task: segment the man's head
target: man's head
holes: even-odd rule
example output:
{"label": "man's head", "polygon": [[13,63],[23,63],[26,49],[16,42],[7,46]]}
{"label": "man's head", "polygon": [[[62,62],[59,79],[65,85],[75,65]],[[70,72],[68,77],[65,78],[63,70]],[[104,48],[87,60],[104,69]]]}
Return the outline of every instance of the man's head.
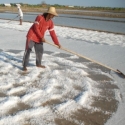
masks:
{"label": "man's head", "polygon": [[17,6],[18,10],[20,7],[21,6]]}
{"label": "man's head", "polygon": [[[46,15],[45,17],[47,21],[53,18],[54,16],[58,16],[58,14],[56,13],[56,10],[55,7],[49,7],[47,11],[45,14]],[[46,14],[47,14],[47,15]]]}
{"label": "man's head", "polygon": [[49,7],[47,11],[47,13],[53,15],[54,16],[58,16],[57,12],[56,11],[55,7]]}

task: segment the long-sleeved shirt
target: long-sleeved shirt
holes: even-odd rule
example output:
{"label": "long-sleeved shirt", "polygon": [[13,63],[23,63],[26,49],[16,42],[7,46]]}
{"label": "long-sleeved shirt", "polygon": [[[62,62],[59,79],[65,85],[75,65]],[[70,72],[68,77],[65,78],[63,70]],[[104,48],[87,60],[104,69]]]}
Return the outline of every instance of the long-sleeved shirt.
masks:
{"label": "long-sleeved shirt", "polygon": [[49,32],[53,41],[56,45],[59,45],[59,42],[55,33],[54,29],[54,25],[52,20],[51,19],[47,21],[45,19],[43,15],[38,15],[36,18],[34,23],[29,30],[27,34],[27,38],[34,41],[38,43],[42,42],[41,39],[44,38],[44,37],[46,30],[49,30]]}

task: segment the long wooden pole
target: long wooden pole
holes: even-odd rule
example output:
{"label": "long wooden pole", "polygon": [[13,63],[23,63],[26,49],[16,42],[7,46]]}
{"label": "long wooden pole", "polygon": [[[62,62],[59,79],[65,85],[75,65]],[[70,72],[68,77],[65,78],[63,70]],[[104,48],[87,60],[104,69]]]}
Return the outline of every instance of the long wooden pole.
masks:
{"label": "long wooden pole", "polygon": [[[116,70],[108,66],[107,66],[101,63],[79,54],[77,53],[62,47],[60,49],[65,51],[74,54],[75,55],[83,58],[100,65],[117,73],[120,73],[121,74],[121,72],[119,70]],[[59,47],[56,45],[52,43],[50,43],[50,42],[46,41],[46,43],[51,45],[57,47],[58,49]],[[122,74],[123,74],[123,73]]]}
{"label": "long wooden pole", "polygon": [[15,17],[7,22],[8,23],[16,19],[17,17],[18,16]]}

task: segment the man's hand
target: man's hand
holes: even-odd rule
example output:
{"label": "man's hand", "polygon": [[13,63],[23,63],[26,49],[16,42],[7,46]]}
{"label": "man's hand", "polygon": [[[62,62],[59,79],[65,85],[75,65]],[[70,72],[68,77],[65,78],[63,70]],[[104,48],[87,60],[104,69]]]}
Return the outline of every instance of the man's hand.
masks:
{"label": "man's hand", "polygon": [[61,48],[61,45],[60,44],[56,45],[60,48]]}
{"label": "man's hand", "polygon": [[46,42],[45,38],[41,38],[41,42]]}

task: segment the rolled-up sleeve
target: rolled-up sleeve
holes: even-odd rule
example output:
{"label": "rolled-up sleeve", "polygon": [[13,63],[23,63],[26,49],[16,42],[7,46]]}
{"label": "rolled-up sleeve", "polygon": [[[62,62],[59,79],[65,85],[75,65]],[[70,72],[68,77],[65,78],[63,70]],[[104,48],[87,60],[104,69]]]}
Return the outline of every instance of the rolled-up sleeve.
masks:
{"label": "rolled-up sleeve", "polygon": [[56,45],[59,45],[59,42],[56,34],[54,29],[54,25],[52,21],[51,23],[51,27],[49,28],[49,32],[53,41]]}
{"label": "rolled-up sleeve", "polygon": [[39,22],[41,21],[40,18],[41,20],[40,16],[37,16],[33,25],[33,30],[34,30],[36,35],[40,38],[44,37],[43,36],[43,33],[42,35],[39,29],[39,24],[40,26]]}

